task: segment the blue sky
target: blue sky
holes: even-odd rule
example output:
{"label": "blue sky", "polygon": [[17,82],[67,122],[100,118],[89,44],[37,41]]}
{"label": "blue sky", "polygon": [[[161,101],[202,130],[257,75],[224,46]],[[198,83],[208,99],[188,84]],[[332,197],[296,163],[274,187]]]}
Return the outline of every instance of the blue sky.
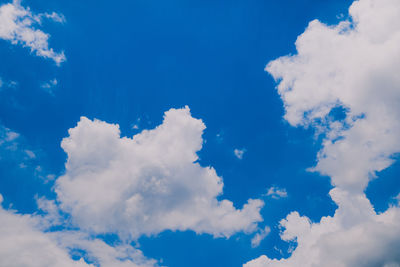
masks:
{"label": "blue sky", "polygon": [[[346,255],[336,251],[322,263],[316,255],[325,255],[324,247],[359,246],[344,239],[323,243],[330,235],[353,236],[352,230],[370,233],[363,242],[383,247],[400,244],[400,231],[388,218],[398,218],[399,164],[395,162],[399,151],[397,110],[400,82],[396,77],[400,22],[389,10],[400,10],[396,0],[360,0],[242,1],[63,1],[26,0],[19,2],[0,1],[2,6],[11,5],[32,22],[10,31],[10,21],[23,24],[20,18],[10,20],[5,9],[0,14],[0,78],[0,188],[4,217],[17,220],[30,232],[46,240],[61,256],[31,266],[50,266],[48,262],[69,266],[74,263],[113,266],[124,262],[130,266],[241,266],[248,262],[248,266],[377,266],[400,266],[399,257],[387,250],[370,254],[369,247]],[[104,248],[125,251],[121,247],[127,245],[129,249],[118,257],[111,253],[105,259],[96,254],[94,239],[103,242]],[[37,39],[29,43],[26,30],[34,29],[48,35],[44,47]],[[4,255],[16,255],[32,249],[23,242]],[[150,194],[165,182],[172,195]],[[374,234],[381,221],[392,239]],[[352,218],[348,203],[355,203],[353,208],[365,217]],[[12,224],[4,224],[3,230],[14,240]],[[28,261],[20,263],[11,256],[12,266],[26,266]],[[307,225],[315,230],[297,230],[293,225]],[[371,255],[368,264],[358,259],[364,254]],[[249,199],[258,200],[260,204],[245,206]],[[53,209],[40,208],[40,199],[49,205]],[[119,124],[121,139],[111,124]],[[206,199],[210,203],[203,207],[197,199]],[[252,241],[257,234],[262,236],[255,246]],[[312,250],[312,244],[319,244],[321,252]],[[226,199],[232,204],[231,209],[222,205]],[[320,219],[324,216],[331,219],[330,223]]]}

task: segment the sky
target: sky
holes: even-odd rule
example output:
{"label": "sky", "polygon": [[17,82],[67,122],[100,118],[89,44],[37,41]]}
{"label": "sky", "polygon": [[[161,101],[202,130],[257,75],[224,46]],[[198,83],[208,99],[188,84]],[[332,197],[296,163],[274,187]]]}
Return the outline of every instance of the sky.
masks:
{"label": "sky", "polygon": [[400,2],[396,0],[342,0],[168,1],[154,0],[112,1],[73,1],[16,0],[0,2],[0,224],[0,266],[113,266],[130,267],[165,266],[326,267],[374,266],[393,267],[400,266],[400,164],[397,160],[400,149]]}

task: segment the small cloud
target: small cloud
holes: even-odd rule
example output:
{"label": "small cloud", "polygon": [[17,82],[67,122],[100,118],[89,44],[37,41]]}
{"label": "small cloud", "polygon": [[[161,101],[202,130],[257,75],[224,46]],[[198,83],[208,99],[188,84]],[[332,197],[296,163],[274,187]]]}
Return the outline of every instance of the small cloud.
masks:
{"label": "small cloud", "polygon": [[57,79],[53,79],[49,81],[41,84],[41,88],[45,91],[51,95],[55,96],[54,95],[54,91],[55,87],[59,84],[58,83]]}
{"label": "small cloud", "polygon": [[133,130],[137,130],[140,129],[141,118],[139,116],[136,120],[136,122],[132,123],[131,129],[132,128]]}
{"label": "small cloud", "polygon": [[5,131],[6,131],[5,136],[5,141],[9,142],[13,141],[19,137],[20,135],[17,133],[10,130],[6,128]]}
{"label": "small cloud", "polygon": [[19,166],[19,168],[23,169],[27,168],[27,165],[24,163],[20,163]]}
{"label": "small cloud", "polygon": [[393,200],[397,203],[395,204],[400,205],[400,192],[397,196],[393,197]]}
{"label": "small cloud", "polygon": [[243,160],[243,156],[246,151],[246,149],[234,149],[234,154],[237,158],[241,160],[242,158]]}
{"label": "small cloud", "polygon": [[51,181],[55,180],[56,176],[55,174],[49,174],[47,175],[46,176],[46,181]]}
{"label": "small cloud", "polygon": [[15,89],[18,85],[19,84],[15,81],[8,81],[0,77],[0,90],[8,88]]}
{"label": "small cloud", "polygon": [[30,150],[25,150],[26,155],[31,159],[32,159],[36,158],[36,156],[34,152]]}
{"label": "small cloud", "polygon": [[274,187],[274,186],[270,188],[269,188],[266,194],[265,195],[270,197],[274,199],[286,198],[288,195],[286,189],[282,188]]}
{"label": "small cloud", "polygon": [[261,242],[270,232],[270,229],[267,225],[264,229],[260,229],[260,231],[252,238],[251,242],[251,246],[254,248],[259,246]]}
{"label": "small cloud", "polygon": [[48,19],[50,19],[56,22],[61,23],[65,23],[66,21],[65,16],[62,14],[54,12],[50,13],[48,13],[42,14],[42,17],[44,17]]}
{"label": "small cloud", "polygon": [[216,134],[216,142],[218,143],[222,143],[224,140],[224,132],[222,131]]}
{"label": "small cloud", "polygon": [[8,87],[11,88],[16,88],[18,85],[19,84],[15,81],[9,81],[7,84]]}

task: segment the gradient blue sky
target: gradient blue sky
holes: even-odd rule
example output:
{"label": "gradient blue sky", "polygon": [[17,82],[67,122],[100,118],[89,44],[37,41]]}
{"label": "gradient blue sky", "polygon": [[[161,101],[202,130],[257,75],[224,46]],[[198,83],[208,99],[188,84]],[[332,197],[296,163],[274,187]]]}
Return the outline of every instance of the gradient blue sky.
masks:
{"label": "gradient blue sky", "polygon": [[[141,236],[137,243],[146,257],[155,259],[165,266],[239,266],[264,254],[271,258],[287,257],[289,244],[280,240],[279,221],[295,210],[317,223],[322,216],[333,215],[337,207],[328,194],[332,188],[329,177],[305,170],[316,164],[316,156],[321,147],[321,138],[316,138],[313,129],[295,128],[283,120],[284,106],[275,89],[276,83],[264,69],[267,63],[281,56],[296,53],[295,41],[314,18],[328,24],[335,24],[347,16],[351,0],[317,0],[191,1],[136,0],[132,1],[68,1],[24,0],[21,5],[29,6],[32,12],[39,13],[56,11],[65,15],[66,23],[43,22],[39,29],[50,34],[49,45],[56,51],[63,51],[68,59],[58,67],[52,60],[36,56],[24,47],[0,39],[0,76],[3,82],[0,92],[0,123],[20,135],[20,149],[33,151],[37,157],[29,159],[21,152],[2,149],[0,153],[0,192],[4,198],[3,207],[11,207],[21,213],[31,214],[38,211],[35,196],[56,197],[52,189],[55,180],[42,178],[49,174],[57,177],[65,173],[66,154],[60,146],[61,140],[68,135],[68,129],[75,127],[81,116],[119,124],[122,136],[131,136],[145,129],[151,129],[162,123],[163,113],[171,108],[181,108],[188,105],[194,118],[201,118],[206,125],[203,149],[198,153],[201,166],[213,166],[224,182],[224,192],[220,199],[230,199],[238,209],[250,198],[261,198],[266,202],[261,214],[264,220],[259,227],[270,226],[271,232],[255,249],[251,245],[252,236],[240,232],[229,238],[215,238],[208,234],[197,234],[192,231],[177,232],[165,231],[153,237]],[[400,188],[399,176],[400,164],[395,164],[379,174],[380,178],[370,183],[366,192],[377,211],[385,211]],[[265,194],[272,187],[285,189],[288,197],[275,199]],[[112,245],[117,237],[111,234],[100,237]],[[244,149],[243,159],[238,159],[234,153],[234,149]],[[54,79],[58,81],[51,90],[42,86]],[[21,169],[21,161],[27,166]]]}

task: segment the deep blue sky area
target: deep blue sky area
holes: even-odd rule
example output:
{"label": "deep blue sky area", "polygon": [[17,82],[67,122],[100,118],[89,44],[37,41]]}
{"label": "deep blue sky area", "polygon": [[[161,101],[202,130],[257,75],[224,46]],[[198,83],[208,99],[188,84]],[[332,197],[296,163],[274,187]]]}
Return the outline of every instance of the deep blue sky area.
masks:
{"label": "deep blue sky area", "polygon": [[[157,236],[140,238],[138,242],[145,256],[161,260],[166,266],[238,266],[263,254],[279,258],[287,255],[288,244],[280,241],[278,224],[288,213],[295,210],[315,221],[326,215],[332,215],[336,207],[327,194],[331,188],[329,178],[305,171],[314,164],[321,143],[311,130],[293,128],[283,120],[284,110],[273,80],[264,70],[266,63],[280,56],[297,53],[294,44],[298,35],[304,31],[310,21],[316,19],[329,24],[337,24],[339,14],[347,15],[351,0],[286,0],[222,1],[200,0],[185,1],[145,0],[121,1],[69,1],[23,0],[23,5],[29,6],[33,12],[58,12],[64,14],[67,23],[61,24],[45,21],[41,28],[51,35],[50,44],[56,51],[64,50],[67,60],[58,68],[53,61],[31,55],[29,50],[0,39],[0,75],[4,81],[16,81],[16,86],[0,88],[0,123],[21,134],[23,145],[38,154],[31,167],[19,168],[18,154],[0,162],[0,187],[6,206],[12,204],[17,211],[31,213],[36,210],[35,195],[54,197],[51,189],[53,181],[45,182],[35,174],[34,166],[39,164],[45,173],[59,175],[63,173],[66,156],[60,146],[61,139],[68,135],[68,129],[74,127],[81,116],[120,124],[122,136],[131,136],[145,129],[153,128],[161,123],[163,113],[171,108],[190,107],[193,117],[202,119],[206,126],[203,149],[198,153],[200,165],[213,166],[224,181],[224,193],[220,198],[229,199],[239,208],[250,198],[263,198],[266,203],[262,211],[264,221],[260,226],[271,226],[271,233],[256,249],[250,246],[251,235],[237,234],[229,239],[215,239],[210,235],[197,235],[193,232],[163,232]],[[385,210],[395,194],[382,196],[385,189],[395,184],[400,168],[398,164],[381,173],[383,179],[370,184],[366,192],[379,212]],[[283,199],[272,199],[263,195],[270,186],[286,188],[289,197]],[[58,82],[52,95],[42,89],[40,85],[55,78]],[[234,156],[233,149],[246,149],[242,161]],[[139,129],[131,128],[138,123]]]}

